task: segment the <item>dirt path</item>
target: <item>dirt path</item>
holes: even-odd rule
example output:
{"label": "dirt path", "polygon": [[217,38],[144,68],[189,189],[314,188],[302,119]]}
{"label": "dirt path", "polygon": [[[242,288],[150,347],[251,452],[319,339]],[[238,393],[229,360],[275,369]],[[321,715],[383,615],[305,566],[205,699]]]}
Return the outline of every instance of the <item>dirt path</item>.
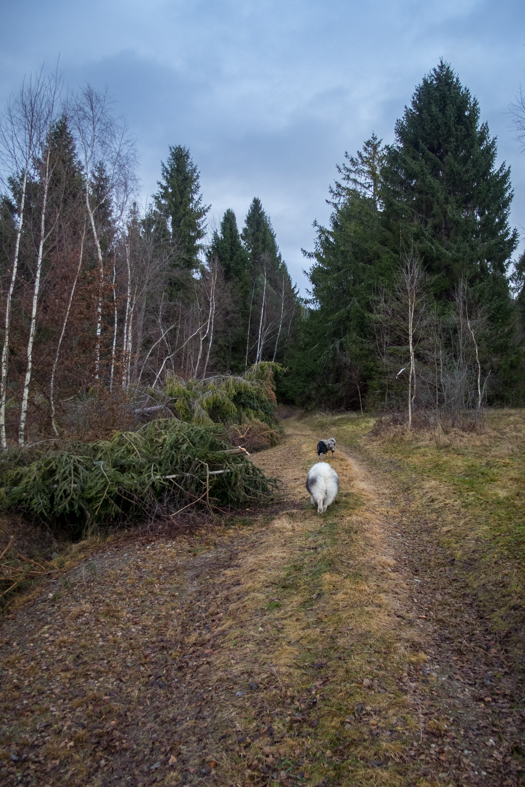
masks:
{"label": "dirt path", "polygon": [[525,785],[513,755],[523,739],[523,715],[516,711],[516,688],[499,649],[472,604],[455,568],[411,511],[409,492],[396,489],[381,470],[370,471],[339,449],[330,461],[341,477],[339,500],[320,518],[310,505],[303,485],[318,437],[300,421],[289,419],[283,444],[253,458],[267,473],[283,479],[283,501],[271,517],[246,513],[246,522],[187,537],[140,540],[103,551],[46,589],[40,598],[3,622],[0,632],[1,718],[0,783],[8,785],[209,785],[420,785]]}

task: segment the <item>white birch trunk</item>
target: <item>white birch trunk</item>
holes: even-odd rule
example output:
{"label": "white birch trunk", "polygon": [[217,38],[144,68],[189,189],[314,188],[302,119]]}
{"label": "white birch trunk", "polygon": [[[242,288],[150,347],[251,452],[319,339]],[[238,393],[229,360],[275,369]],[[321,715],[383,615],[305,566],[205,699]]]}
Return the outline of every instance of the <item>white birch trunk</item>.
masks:
{"label": "white birch trunk", "polygon": [[36,273],[33,294],[29,337],[27,348],[27,363],[23,391],[19,427],[19,437],[18,441],[20,446],[25,445],[25,433],[30,385],[32,376],[33,356],[33,350],[36,331],[37,316],[43,258],[44,246],[48,236],[45,232],[45,227],[50,178],[51,174],[50,149],[48,145],[46,157],[43,198],[41,211],[40,236],[37,257]]}
{"label": "white birch trunk", "polygon": [[0,399],[0,423],[1,443],[3,450],[7,450],[6,421],[6,402],[9,346],[10,342],[10,330],[12,301],[14,289],[16,283],[20,250],[21,237],[23,228],[28,169],[26,168],[24,172],[19,212],[19,220],[17,228],[15,250],[11,274],[11,278],[6,303],[4,327],[4,342],[2,350],[1,371],[1,377],[0,386],[1,390]]}
{"label": "white birch trunk", "polygon": [[477,386],[478,398],[477,409],[481,408],[482,399],[481,376],[481,365],[479,359],[478,345],[475,336],[474,332],[472,328],[470,320],[467,313],[467,325],[473,341],[475,349],[475,353],[477,368]]}
{"label": "white birch trunk", "polygon": [[118,207],[118,215],[122,216],[133,182],[132,168],[135,164],[133,145],[122,122],[111,115],[111,103],[106,92],[99,94],[88,85],[72,103],[71,114],[76,136],[77,148],[81,151],[85,180],[85,201],[95,245],[98,265],[99,285],[96,313],[95,379],[99,382],[102,350],[102,326],[104,287],[104,262],[94,215],[94,208],[91,203],[90,194],[94,169],[100,162],[108,176],[108,190],[104,198],[111,199],[113,207]]}
{"label": "white birch trunk", "polygon": [[207,350],[206,358],[202,375],[202,379],[205,379],[210,356],[214,333],[214,324],[216,305],[216,293],[217,271],[216,265],[213,267],[212,273],[210,299],[209,333],[208,347]]}
{"label": "white birch trunk", "polygon": [[262,355],[262,329],[264,317],[265,309],[265,301],[266,293],[267,275],[265,269],[264,278],[264,283],[262,301],[260,320],[259,326],[258,337],[257,349],[256,356],[256,363],[260,362]]}
{"label": "white birch trunk", "polygon": [[281,310],[278,331],[276,339],[272,361],[275,362],[276,354],[277,354],[278,344],[282,328],[284,311],[284,286],[285,280],[283,275],[282,287]]}
{"label": "white birch trunk", "polygon": [[118,314],[116,290],[116,272],[115,257],[113,257],[113,270],[112,281],[113,303],[114,312],[113,333],[111,363],[110,374],[110,385],[109,387],[111,393],[113,389],[114,376],[116,360],[117,334],[118,330]]}
{"label": "white birch trunk", "polygon": [[123,358],[122,381],[122,385],[125,389],[129,385],[131,358],[131,278],[130,251],[129,244],[125,243],[126,270],[127,274],[126,293],[126,301],[124,322],[123,331]]}
{"label": "white birch trunk", "polygon": [[250,339],[251,319],[253,307],[253,303],[255,290],[255,281],[252,290],[252,295],[250,305],[250,309],[247,330],[246,352],[245,359],[245,367],[247,370],[248,366],[249,344]]}
{"label": "white birch trunk", "polygon": [[83,253],[86,231],[86,223],[84,220],[79,257],[79,261],[77,269],[70,293],[67,308],[58,342],[52,369],[50,384],[50,397],[51,417],[52,427],[55,434],[58,438],[59,432],[56,423],[56,415],[54,399],[54,388],[56,375],[62,343],[64,338],[74,297],[83,261]]}
{"label": "white birch trunk", "polygon": [[[206,326],[206,331],[203,337],[202,332],[199,333],[199,349],[196,362],[192,369],[192,376],[197,379],[198,370],[202,353],[203,342],[207,335],[209,330],[209,313],[205,324]],[[197,306],[200,314],[201,309],[197,301]]]}
{"label": "white birch trunk", "polygon": [[0,382],[0,441],[3,449],[7,449],[6,418],[7,383],[13,295],[17,279],[21,248],[21,241],[25,218],[25,208],[28,178],[33,159],[39,147],[42,146],[52,122],[60,87],[60,78],[57,72],[45,78],[42,71],[34,78],[30,77],[28,85],[24,84],[18,97],[8,104],[0,123],[0,144],[13,174],[22,176],[21,194],[18,206],[18,224],[16,230],[15,248],[5,309],[4,328],[4,340],[2,352]]}
{"label": "white birch trunk", "polygon": [[[415,297],[409,285],[408,300],[409,309],[408,320],[409,346],[410,360],[409,386],[408,391],[408,428],[412,429],[412,398],[415,393],[415,361],[413,339],[414,301],[415,303]],[[414,386],[414,394],[412,391]]]}
{"label": "white birch trunk", "polygon": [[85,190],[86,206],[90,222],[96,249],[99,272],[99,292],[97,302],[96,342],[95,353],[95,378],[98,382],[100,375],[101,340],[102,334],[102,310],[104,283],[104,266],[102,253],[97,230],[94,218],[94,213],[90,201],[89,195],[90,173],[86,174],[86,185]]}
{"label": "white birch trunk", "polygon": [[128,339],[126,353],[126,387],[128,388],[131,384],[131,361],[133,354],[133,340],[134,318],[135,309],[133,308],[130,313],[129,321],[128,326]]}

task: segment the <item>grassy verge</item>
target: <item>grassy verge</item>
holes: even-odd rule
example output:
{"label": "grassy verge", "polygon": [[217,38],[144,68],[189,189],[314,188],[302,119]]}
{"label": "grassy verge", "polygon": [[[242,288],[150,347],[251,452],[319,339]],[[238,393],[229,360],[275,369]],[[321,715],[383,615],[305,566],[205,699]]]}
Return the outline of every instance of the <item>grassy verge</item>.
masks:
{"label": "grassy verge", "polygon": [[487,411],[481,433],[467,433],[454,429],[444,432],[441,428],[425,432],[410,432],[399,429],[372,430],[374,420],[364,417],[317,417],[308,421],[319,430],[332,431],[340,443],[353,449],[381,469],[386,470],[399,485],[414,515],[420,515],[421,526],[434,532],[440,545],[446,549],[482,603],[499,639],[504,640],[509,651],[518,660],[523,657],[522,633],[525,621],[525,411],[520,410]]}

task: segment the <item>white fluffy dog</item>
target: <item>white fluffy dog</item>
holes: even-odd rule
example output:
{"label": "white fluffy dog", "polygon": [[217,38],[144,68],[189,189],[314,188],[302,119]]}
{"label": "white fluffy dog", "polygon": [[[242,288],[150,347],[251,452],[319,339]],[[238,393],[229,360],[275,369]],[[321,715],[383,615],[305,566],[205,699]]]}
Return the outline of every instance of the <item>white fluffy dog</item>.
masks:
{"label": "white fluffy dog", "polygon": [[306,488],[310,495],[311,505],[317,505],[319,514],[323,513],[329,505],[333,503],[337,494],[339,485],[339,479],[337,474],[333,468],[326,462],[320,462],[313,465],[309,471],[306,483]]}

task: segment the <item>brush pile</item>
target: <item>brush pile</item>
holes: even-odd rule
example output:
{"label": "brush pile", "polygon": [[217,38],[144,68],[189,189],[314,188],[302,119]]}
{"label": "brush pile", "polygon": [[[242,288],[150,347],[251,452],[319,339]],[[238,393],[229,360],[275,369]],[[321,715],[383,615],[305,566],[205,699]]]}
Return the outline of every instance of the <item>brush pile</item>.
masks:
{"label": "brush pile", "polygon": [[201,380],[193,379],[187,380],[174,376],[168,377],[165,389],[165,393],[169,400],[169,407],[176,416],[183,421],[201,424],[221,423],[227,428],[230,439],[235,445],[242,445],[250,451],[268,447],[277,443],[279,434],[275,413],[277,405],[275,393],[274,373],[283,370],[278,364],[269,362],[260,362],[240,376],[219,375]]}
{"label": "brush pile", "polygon": [[225,430],[221,425],[185,423],[172,418],[151,422],[138,431],[117,433],[111,440],[101,440],[91,443],[70,442],[53,447],[12,450],[0,458],[0,509],[18,511],[74,538],[80,538],[93,527],[109,528],[148,517],[159,511],[173,515],[192,505],[214,511],[268,501],[277,485],[275,479],[269,479],[248,459],[242,449],[234,449],[222,439]]}

